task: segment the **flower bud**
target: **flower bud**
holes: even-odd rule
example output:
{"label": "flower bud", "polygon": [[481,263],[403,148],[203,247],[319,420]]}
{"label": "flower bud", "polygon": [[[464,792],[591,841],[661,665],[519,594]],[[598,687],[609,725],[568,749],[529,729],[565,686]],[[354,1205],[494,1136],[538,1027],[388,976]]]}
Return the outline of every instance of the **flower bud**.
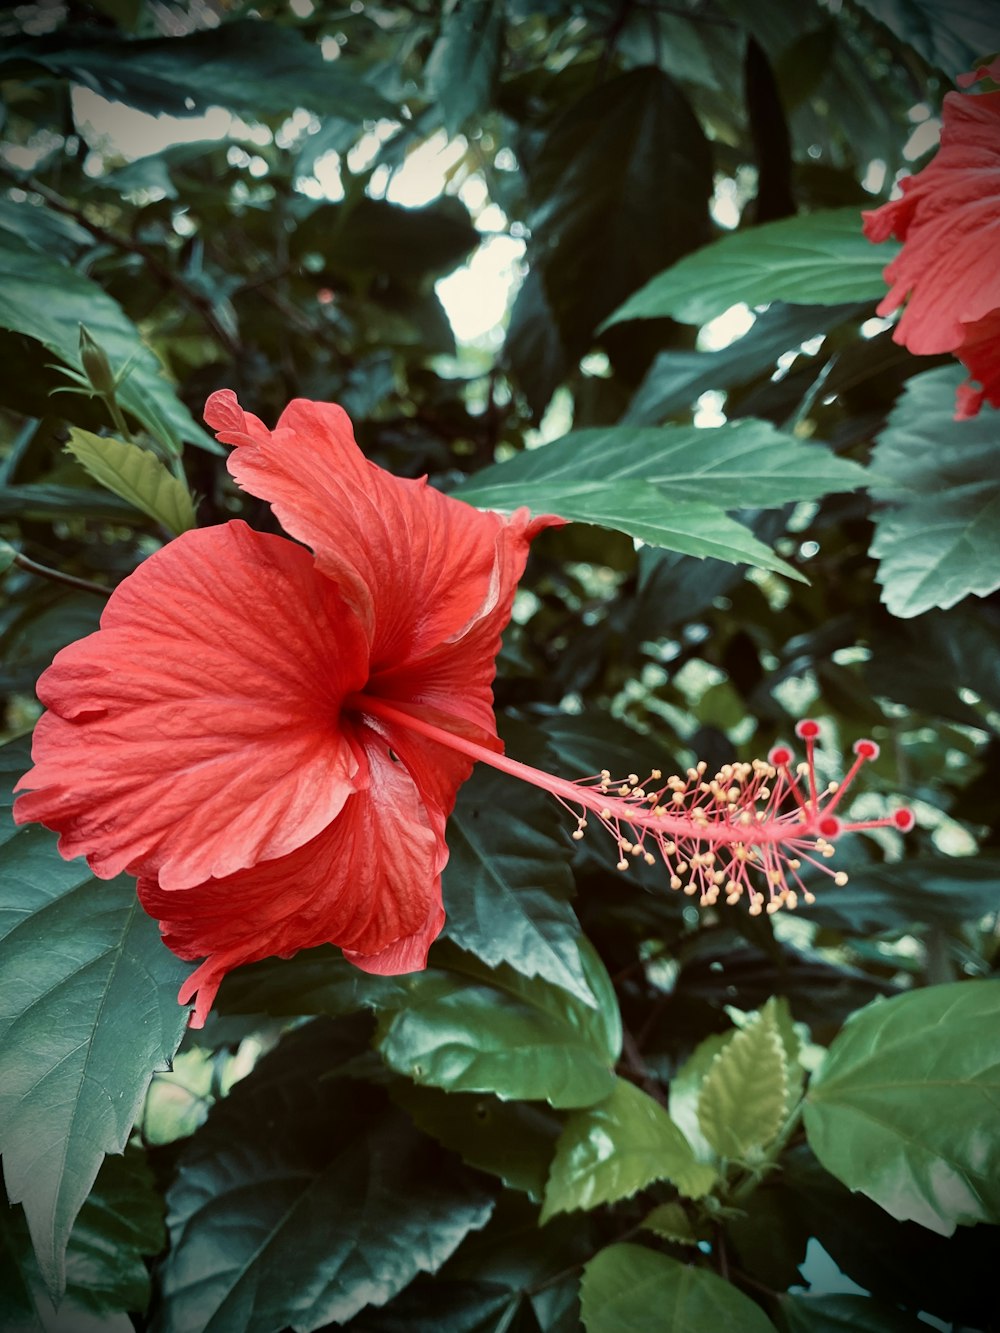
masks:
{"label": "flower bud", "polygon": [[94,339],[84,324],[80,323],[79,350],[83,370],[92,388],[102,397],[113,398],[117,387],[116,379],[105,351]]}

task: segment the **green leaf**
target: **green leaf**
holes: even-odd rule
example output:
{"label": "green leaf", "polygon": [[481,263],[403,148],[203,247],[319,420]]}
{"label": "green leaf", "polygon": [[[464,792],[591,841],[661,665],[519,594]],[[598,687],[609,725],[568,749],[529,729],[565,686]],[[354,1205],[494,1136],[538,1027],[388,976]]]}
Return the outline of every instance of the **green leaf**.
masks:
{"label": "green leaf", "polygon": [[823,894],[809,912],[815,920],[855,934],[887,930],[904,930],[918,922],[948,927],[960,922],[975,922],[996,911],[1000,878],[1000,858],[978,857],[918,857],[889,865],[860,865],[851,869],[848,883],[834,893]]}
{"label": "green leaf", "polygon": [[[36,826],[15,832],[5,819],[0,880],[0,1141],[9,1198],[24,1205],[41,1271],[55,1298],[65,1284],[65,1252],[69,1234],[106,1154],[122,1152],[154,1070],[167,1066],[183,1035],[187,1013],[176,1004],[176,991],[189,969],[163,947],[155,924],[141,912],[130,877],[97,882],[84,865],[62,861],[53,835]],[[4,747],[5,766],[24,771],[23,747]]]}
{"label": "green leaf", "polygon": [[773,1326],[756,1305],[732,1285],[708,1270],[689,1266],[651,1250],[633,1244],[616,1244],[603,1249],[585,1266],[581,1289],[582,1319],[588,1333],[666,1333],[720,1333],[721,1329],[748,1333],[773,1333]]}
{"label": "green leaf", "polygon": [[741,385],[774,366],[781,355],[798,348],[805,341],[836,326],[867,308],[867,304],[829,305],[787,305],[776,301],[758,315],[749,331],[725,348],[711,352],[689,351],[667,351],[659,353],[630,402],[620,423],[631,425],[653,423],[687,408],[706,390],[730,389]]}
{"label": "green leaf", "polygon": [[744,1160],[756,1149],[763,1149],[775,1138],[785,1117],[788,1097],[788,1078],[785,1053],[774,1009],[765,1010],[732,1038],[714,1057],[701,1085],[698,1102],[698,1117],[702,1134],[721,1157]]}
{"label": "green leaf", "polygon": [[619,1078],[610,1097],[600,1104],[569,1116],[558,1144],[550,1172],[541,1219],[542,1224],[559,1212],[592,1208],[630,1196],[658,1180],[669,1180],[685,1196],[697,1199],[709,1191],[717,1178],[714,1168],[697,1161],[687,1140],[665,1111],[653,1098],[628,1081]]}
{"label": "green leaf", "polygon": [[699,1160],[711,1161],[715,1153],[702,1131],[698,1111],[700,1091],[705,1078],[716,1057],[735,1037],[735,1031],[713,1033],[699,1043],[670,1080],[668,1104],[671,1117],[684,1134]]}
{"label": "green leaf", "polygon": [[143,1258],[154,1256],[162,1249],[166,1238],[163,1216],[163,1202],[143,1152],[129,1144],[124,1154],[105,1157],[92,1191],[82,1207],[72,1231],[67,1251],[67,1292],[95,1311],[145,1311],[150,1297],[149,1273]]}
{"label": "green leaf", "polygon": [[5,1333],[132,1333],[133,1325],[127,1313],[104,1309],[94,1311],[87,1300],[89,1292],[85,1289],[79,1293],[71,1284],[57,1310],[50,1299],[36,1262],[26,1221],[21,1206],[9,1207],[0,1199],[0,1308],[3,1312]]}
{"label": "green leaf", "polygon": [[292,26],[257,20],[238,20],[178,37],[131,40],[103,33],[95,27],[69,28],[6,47],[0,68],[10,78],[17,67],[34,66],[147,112],[187,116],[218,105],[259,115],[287,113],[300,106],[321,113],[348,117],[353,121],[394,115],[395,107],[362,79],[349,57],[331,63]]}
{"label": "green leaf", "polygon": [[1000,1090],[1000,980],[978,980],[926,988],[870,1004],[852,1016],[831,1046],[806,1095],[805,1124],[809,1142],[823,1166],[851,1189],[862,1191],[898,1220],[912,1219],[945,1236],[959,1224],[1000,1220],[1000,1140],[996,1133],[996,1108]]}
{"label": "green leaf", "polygon": [[34,338],[74,369],[80,370],[79,327],[83,322],[106,353],[116,374],[131,360],[131,367],[116,393],[123,408],[135,417],[154,437],[163,437],[177,448],[185,440],[216,453],[224,451],[197,425],[163,374],[159,361],[142,341],[140,333],[113,298],[83,274],[42,254],[12,234],[0,229],[0,327]]}
{"label": "green leaf", "polygon": [[859,4],[903,41],[911,45],[930,63],[953,77],[974,68],[982,58],[996,51],[999,42],[996,8],[992,0],[964,0],[959,7],[950,0],[858,0]]}
{"label": "green leaf", "polygon": [[[695,1246],[702,1237],[700,1228],[696,1228],[683,1205],[675,1200],[658,1206],[647,1215],[642,1224],[643,1229],[649,1230],[668,1242]],[[711,1233],[705,1231],[706,1236]]]}
{"label": "green leaf", "polygon": [[581,939],[581,956],[588,984],[601,1005],[596,1011],[565,991],[537,979],[527,979],[504,964],[491,970],[470,956],[439,949],[436,957],[447,957],[450,972],[437,967],[398,979],[408,994],[406,1005],[380,1018],[378,1046],[390,1068],[415,1080],[451,1091],[491,1092],[504,1099],[546,1100],[555,1107],[588,1106],[604,1099],[614,1087],[613,1066],[620,1052],[621,1032],[615,994],[602,964],[586,941]]}
{"label": "green leaf", "polygon": [[547,298],[565,341],[581,353],[587,348],[592,330],[627,294],[660,269],[702,242],[709,233],[707,207],[712,188],[711,150],[699,123],[679,86],[663,71],[648,64],[599,83],[567,108],[547,132],[529,168],[529,188],[533,208],[528,221]]}
{"label": "green leaf", "polygon": [[572,891],[569,844],[560,834],[559,812],[543,793],[529,789],[520,794],[515,807],[509,804],[510,780],[482,766],[462,789],[448,826],[449,861],[442,879],[447,916],[446,935],[492,967],[505,962],[526,977],[537,977],[568,990],[586,1004],[594,1005],[577,945],[581,928],[567,899]]}
{"label": "green leaf", "polygon": [[[605,487],[608,494],[625,496],[632,487],[649,483],[661,489],[667,509],[676,502],[710,504],[720,509],[750,506],[773,508],[791,501],[818,498],[830,492],[855,490],[867,482],[867,473],[855,463],[838,457],[823,445],[796,439],[764,421],[748,419],[717,427],[670,425],[658,428],[621,426],[575,431],[540,448],[523,451],[510,460],[479,471],[453,493],[480,507],[512,508],[530,494],[535,510],[543,502],[534,500],[537,486],[546,494],[587,495],[587,487]],[[606,486],[612,482],[628,482],[628,489]]]}
{"label": "green leaf", "polygon": [[1000,414],[988,407],[972,420],[954,421],[954,393],[966,376],[962,366],[944,366],[909,379],[873,451],[874,497],[893,504],[876,515],[871,554],[880,560],[878,578],[883,587],[882,599],[895,615],[910,618],[934,607],[948,608],[971,592],[984,597],[1000,587]]}
{"label": "green leaf", "polygon": [[392,1008],[406,1002],[408,992],[403,978],[366,974],[346,960],[339,949],[325,945],[302,951],[290,960],[272,958],[238,968],[226,977],[215,1006],[223,1013],[248,1014],[262,1013],[280,1016],[345,1015],[364,1009]]}
{"label": "green leaf", "polygon": [[345,1322],[366,1306],[388,1302],[420,1272],[435,1272],[471,1231],[487,1222],[494,1201],[457,1163],[412,1128],[404,1116],[389,1105],[381,1089],[335,1077],[338,1067],[366,1043],[368,1024],[361,1022],[318,1020],[290,1034],[214,1110],[182,1152],[167,1199],[171,1247],[161,1269],[160,1333],[211,1327],[214,1333],[265,1333],[289,1326],[305,1331]]}
{"label": "green leaf", "polygon": [[66,451],[76,458],[90,475],[109,490],[127,501],[162,525],[175,535],[194,527],[196,522],[193,499],[184,483],[170,473],[163,463],[150,451],[115,438],[98,436],[78,428],[71,428]]}
{"label": "green leaf", "polygon": [[19,485],[0,486],[0,519],[47,519],[63,517],[82,517],[128,521],[135,518],[134,508],[116,496],[90,488],[39,483]]}
{"label": "green leaf", "polygon": [[468,118],[482,111],[491,101],[501,61],[504,19],[504,8],[490,0],[459,0],[454,8],[444,16],[439,37],[427,61],[425,73],[428,89],[442,112],[445,129],[454,138]]}
{"label": "green leaf", "polygon": [[561,1125],[553,1114],[538,1106],[522,1102],[503,1102],[494,1097],[479,1094],[446,1092],[400,1080],[390,1090],[393,1098],[410,1116],[419,1129],[459,1155],[469,1165],[499,1177],[508,1188],[523,1191],[536,1201],[541,1201],[550,1164]]}
{"label": "green leaf", "polygon": [[833,304],[877,300],[887,291],[881,272],[899,250],[893,244],[873,245],[862,234],[860,209],[846,208],[811,213],[733,232],[688,256],[646,284],[611,315],[605,326],[633,319],[671,317],[681,322],[702,325],[740,301],[754,307],[776,301],[802,305]]}
{"label": "green leaf", "polygon": [[923,1333],[931,1326],[914,1316],[863,1295],[849,1294],[829,1294],[805,1295],[782,1293],[777,1297],[780,1326],[784,1333]]}

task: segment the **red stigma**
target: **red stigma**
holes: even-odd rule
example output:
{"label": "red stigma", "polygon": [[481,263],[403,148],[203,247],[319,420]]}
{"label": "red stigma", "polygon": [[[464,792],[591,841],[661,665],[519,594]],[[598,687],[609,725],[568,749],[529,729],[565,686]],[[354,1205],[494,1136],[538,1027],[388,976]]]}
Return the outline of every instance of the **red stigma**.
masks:
{"label": "red stigma", "polygon": [[788,765],[792,762],[793,754],[790,748],[784,745],[777,745],[770,750],[768,757],[770,763],[777,767],[783,767]]}
{"label": "red stigma", "polygon": [[828,815],[819,820],[817,826],[819,833],[826,838],[833,838],[839,835],[842,830],[841,821],[834,816]]}
{"label": "red stigma", "polygon": [[796,724],[795,731],[797,736],[801,739],[815,739],[819,736],[820,730],[820,726],[817,721],[810,719],[802,719]]}
{"label": "red stigma", "polygon": [[894,826],[901,832],[908,832],[915,826],[915,816],[912,810],[906,808],[902,808],[893,813],[892,820]]}
{"label": "red stigma", "polygon": [[880,751],[878,744],[872,740],[868,739],[860,739],[854,743],[853,750],[858,757],[865,760],[874,760],[878,758]]}

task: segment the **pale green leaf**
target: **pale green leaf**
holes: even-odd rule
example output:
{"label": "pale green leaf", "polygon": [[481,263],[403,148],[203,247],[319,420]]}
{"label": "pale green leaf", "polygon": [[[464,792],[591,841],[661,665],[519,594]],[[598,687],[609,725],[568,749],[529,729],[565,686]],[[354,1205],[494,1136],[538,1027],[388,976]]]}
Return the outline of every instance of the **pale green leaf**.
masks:
{"label": "pale green leaf", "polygon": [[96,481],[152,518],[175,535],[194,527],[196,522],[193,500],[186,486],[150,451],[112,437],[102,437],[78,428],[72,428],[66,448]]}
{"label": "pale green leaf", "polygon": [[653,1098],[628,1081],[619,1078],[610,1097],[600,1104],[569,1116],[559,1140],[546,1189],[542,1223],[561,1211],[591,1208],[628,1197],[658,1180],[670,1180],[682,1194],[695,1198],[709,1192],[717,1176],[713,1167],[698,1162],[684,1136],[665,1111]]}
{"label": "pale green leaf", "polygon": [[742,1029],[715,1055],[701,1085],[698,1102],[698,1117],[702,1132],[713,1149],[722,1157],[742,1160],[755,1150],[763,1149],[774,1139],[784,1119],[788,1094],[788,1082],[785,1053],[773,1010],[766,1010]]}
{"label": "pale green leaf", "polygon": [[588,1333],[694,1333],[774,1333],[773,1326],[757,1305],[730,1283],[706,1269],[692,1266],[638,1245],[617,1244],[603,1249],[585,1267],[581,1286],[582,1320]]}

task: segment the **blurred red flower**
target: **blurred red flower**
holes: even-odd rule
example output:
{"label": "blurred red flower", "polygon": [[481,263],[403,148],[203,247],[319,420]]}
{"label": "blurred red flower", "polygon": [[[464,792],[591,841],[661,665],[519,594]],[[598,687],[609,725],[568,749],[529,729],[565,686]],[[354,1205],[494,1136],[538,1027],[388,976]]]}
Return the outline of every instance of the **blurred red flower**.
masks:
{"label": "blurred red flower", "polygon": [[389,974],[421,968],[444,920],[439,877],[446,862],[445,823],[474,760],[366,708],[368,697],[493,753],[501,749],[491,703],[495,659],[533,536],[560,518],[483,513],[416,480],[397,479],[364,459],[342,408],[295,400],[271,432],[226,390],[210,396],[205,419],[233,449],[228,468],[242,489],[269,502],[291,540],[255,532],[239,521],[184,534],[147,560],[113,592],[96,633],[62,650],[37,684],[46,711],[35,730],[32,770],[19,782],[16,822],[38,821],[59,832],[63,856],[85,855],[96,875],[137,874],[140,899],[175,954],[204,961],[181,988],[182,1004],[197,996],[193,1025],[202,1025],[224,974],[243,963],[331,941],[362,970]]}
{"label": "blurred red flower", "polygon": [[[902,197],[864,214],[864,234],[878,243],[893,235],[904,242],[902,252],[884,270],[891,289],[877,308],[883,316],[907,302],[893,337],[916,354],[951,352],[967,367],[972,381],[959,388],[956,417],[974,416],[985,400],[1000,408],[1000,125],[1000,91],[970,95],[952,92],[944,98],[940,148],[928,167],[901,182]],[[966,79],[966,84],[990,72],[985,69]]]}

